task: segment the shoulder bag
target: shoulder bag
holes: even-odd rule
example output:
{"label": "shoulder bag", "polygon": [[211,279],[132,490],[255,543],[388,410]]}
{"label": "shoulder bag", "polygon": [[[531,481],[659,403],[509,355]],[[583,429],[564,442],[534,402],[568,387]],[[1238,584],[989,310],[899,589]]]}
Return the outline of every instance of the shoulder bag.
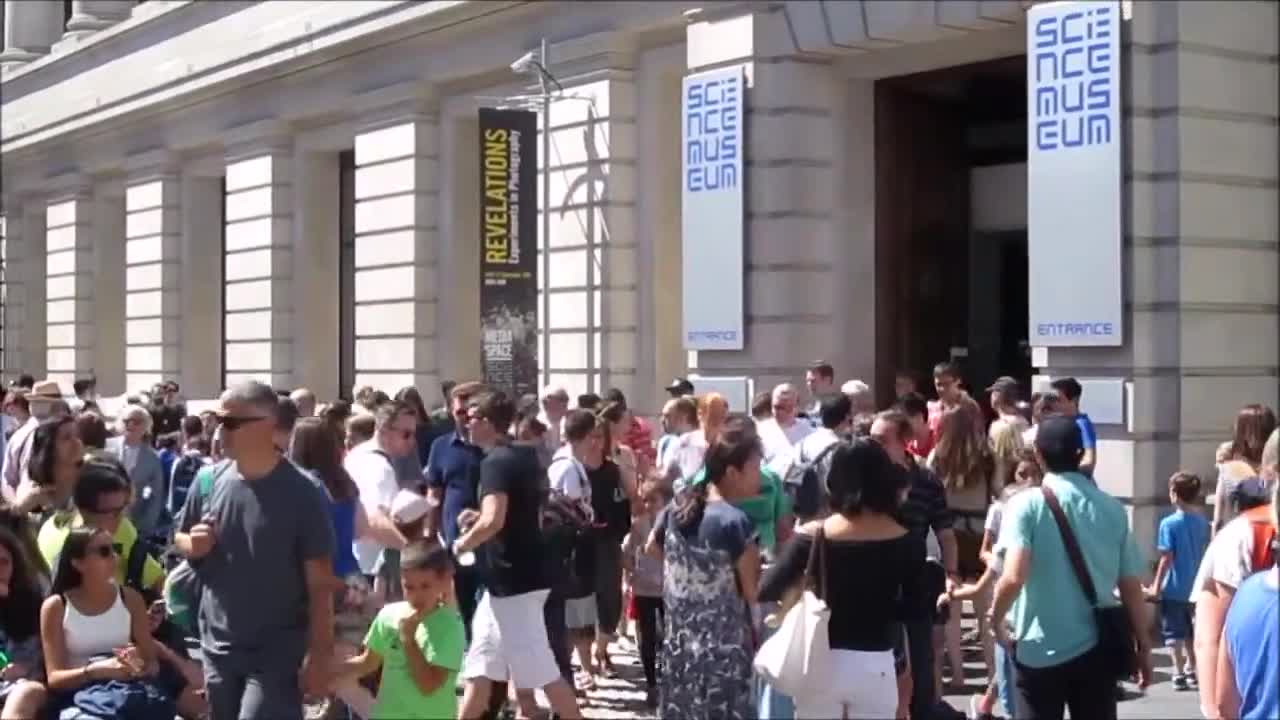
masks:
{"label": "shoulder bag", "polygon": [[823,528],[819,527],[809,554],[804,578],[805,588],[799,600],[787,613],[778,631],[764,642],[754,658],[754,668],[771,686],[791,697],[803,696],[805,692],[828,687],[832,661],[828,630],[831,612],[824,599],[827,587],[825,540]]}
{"label": "shoulder bag", "polygon": [[1107,675],[1117,680],[1126,680],[1136,675],[1138,662],[1136,639],[1127,610],[1123,605],[1104,607],[1099,607],[1099,599],[1077,539],[1054,492],[1047,486],[1042,486],[1041,490],[1047,506],[1054,517],[1079,585],[1090,604],[1098,634],[1098,659]]}

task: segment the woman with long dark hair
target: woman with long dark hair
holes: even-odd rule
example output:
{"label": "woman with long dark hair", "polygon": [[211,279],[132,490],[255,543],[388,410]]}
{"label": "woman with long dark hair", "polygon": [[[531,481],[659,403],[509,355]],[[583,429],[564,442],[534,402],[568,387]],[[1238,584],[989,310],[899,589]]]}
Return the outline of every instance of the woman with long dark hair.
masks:
{"label": "woman with long dark hair", "polygon": [[1264,445],[1277,426],[1276,414],[1269,408],[1259,404],[1249,404],[1241,408],[1235,419],[1232,439],[1223,452],[1223,459],[1218,465],[1219,475],[1215,495],[1213,531],[1219,530],[1241,512],[1234,494],[1241,481],[1258,475],[1261,464]]}
{"label": "woman with long dark hair", "polygon": [[0,529],[11,533],[18,541],[24,552],[24,561],[43,597],[47,594],[51,586],[51,571],[40,550],[37,539],[38,529],[32,524],[28,515],[9,507],[0,507]]}
{"label": "woman with long dark hair", "polygon": [[72,529],[66,539],[54,575],[52,593],[44,602],[40,613],[42,644],[53,711],[72,705],[76,691],[93,684],[114,681],[130,682],[154,677],[158,670],[158,661],[151,634],[147,610],[141,595],[131,588],[118,586],[115,581],[118,558],[110,533],[87,526]]}
{"label": "woman with long dark hair", "polygon": [[[353,550],[353,542],[367,532],[368,523],[355,483],[343,465],[341,437],[330,421],[321,417],[305,417],[299,419],[295,427],[290,448],[290,460],[324,484],[329,500],[330,516],[335,538],[333,561],[334,576],[344,583],[335,598],[335,629],[336,651],[340,658],[349,656],[360,648],[372,615],[365,606],[370,592],[369,584],[363,576]],[[339,697],[362,717],[367,717],[373,706],[373,696],[354,682],[347,682],[338,688]]]}
{"label": "woman with long dark hair", "polygon": [[69,509],[72,496],[84,450],[74,418],[70,416],[58,416],[42,422],[33,433],[30,469],[30,484],[23,483],[19,488],[15,505],[19,510],[37,515],[41,522],[55,511]]}
{"label": "woman with long dark hair", "polygon": [[714,718],[731,720],[755,716],[752,688],[752,660],[754,649],[752,616],[760,559],[757,536],[749,517],[731,504],[733,499],[759,493],[762,450],[753,421],[740,415],[729,418],[705,452],[706,482],[687,488],[658,516],[646,550],[664,557],[663,599],[667,614],[658,717],[667,718]]}
{"label": "woman with long dark hair", "polygon": [[28,558],[28,550],[20,539],[7,529],[0,528],[0,650],[6,660],[0,672],[0,720],[35,718],[47,699],[47,694],[40,675],[41,663],[39,626],[42,595],[39,579]]}
{"label": "woman with long dark hair", "polygon": [[[1002,479],[997,475],[996,462],[987,436],[980,428],[980,410],[974,403],[964,402],[944,412],[940,421],[937,442],[926,463],[943,483],[948,508],[955,516],[954,532],[957,546],[959,581],[974,582],[982,575],[984,567],[980,557],[986,517],[991,504],[1003,489]],[[949,613],[944,632],[944,646],[951,669],[950,688],[964,688],[964,678],[961,633],[961,613],[953,608]],[[985,611],[990,602],[990,593],[982,593],[972,598],[979,620],[983,653],[986,668],[994,668],[993,647],[986,626]],[[935,665],[940,668],[943,658],[942,652],[935,655]]]}
{"label": "woman with long dark hair", "polygon": [[831,647],[830,682],[810,695],[795,698],[797,718],[877,718],[904,717],[895,680],[902,668],[895,666],[894,648],[901,643],[902,623],[927,617],[932,598],[924,592],[925,550],[923,537],[912,534],[895,520],[900,498],[907,488],[907,475],[874,440],[858,439],[835,446],[827,479],[833,515],[805,524],[780,552],[779,561],[764,576],[760,590],[761,600],[779,600],[803,580],[811,551],[817,549],[818,592],[831,611],[828,633]]}

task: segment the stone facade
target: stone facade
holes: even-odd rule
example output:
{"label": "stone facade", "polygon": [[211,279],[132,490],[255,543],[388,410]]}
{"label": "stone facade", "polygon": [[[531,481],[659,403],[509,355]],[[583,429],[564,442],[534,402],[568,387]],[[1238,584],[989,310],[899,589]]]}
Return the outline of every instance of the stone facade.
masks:
{"label": "stone facade", "polygon": [[[1022,3],[981,1],[714,3],[210,3],[152,0],[146,3],[76,2],[71,20],[54,16],[61,3],[6,2],[3,68],[3,371],[70,376],[94,370],[109,395],[173,375],[191,397],[211,397],[229,380],[251,376],[333,397],[349,382],[372,383],[390,392],[414,383],[431,399],[438,380],[479,373],[478,178],[476,109],[485,103],[535,107],[536,79],[512,74],[507,64],[548,36],[550,69],[562,86],[550,109],[550,238],[539,242],[542,379],[579,393],[619,386],[643,412],[656,412],[660,386],[675,374],[749,375],[761,386],[799,380],[808,361],[825,356],[843,377],[875,378],[877,366],[875,83],[878,79],[1025,53]],[[1177,466],[1206,471],[1237,407],[1247,401],[1276,402],[1280,359],[1277,230],[1277,7],[1273,2],[1126,2],[1125,344],[1118,348],[1039,348],[1033,355],[1041,380],[1069,374],[1124,390],[1124,422],[1103,426],[1099,482],[1132,504],[1146,533],[1164,501],[1164,480]],[[747,76],[746,348],[689,355],[681,347],[679,106],[683,74],[740,65]],[[1002,174],[1016,198],[1025,177]],[[996,224],[1025,224],[1025,214],[1011,213]]]}

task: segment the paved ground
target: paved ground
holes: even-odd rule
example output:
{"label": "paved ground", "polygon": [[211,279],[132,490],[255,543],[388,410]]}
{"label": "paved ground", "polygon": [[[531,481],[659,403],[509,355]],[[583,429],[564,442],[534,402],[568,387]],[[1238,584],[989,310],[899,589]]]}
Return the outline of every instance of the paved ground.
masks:
{"label": "paved ground", "polygon": [[[648,718],[653,716],[644,708],[644,684],[642,671],[633,647],[624,640],[614,646],[613,655],[620,676],[616,679],[600,681],[598,690],[583,699],[585,717],[594,719]],[[1199,720],[1197,695],[1194,691],[1179,692],[1172,689],[1170,671],[1173,661],[1162,649],[1156,658],[1156,683],[1143,695],[1138,694],[1134,686],[1128,686],[1128,698],[1119,705],[1121,720]],[[967,687],[965,692],[946,696],[947,700],[956,708],[966,711],[969,694],[981,692],[985,677],[981,662],[980,653],[975,650],[966,652],[966,671]]]}

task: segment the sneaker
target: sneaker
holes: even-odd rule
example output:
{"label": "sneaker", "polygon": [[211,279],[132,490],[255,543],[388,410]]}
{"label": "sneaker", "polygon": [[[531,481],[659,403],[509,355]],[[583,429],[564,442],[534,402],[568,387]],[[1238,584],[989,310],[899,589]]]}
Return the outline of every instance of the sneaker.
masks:
{"label": "sneaker", "polygon": [[1172,684],[1174,689],[1178,691],[1186,691],[1191,689],[1187,677],[1183,675],[1179,674],[1173,677]]}

